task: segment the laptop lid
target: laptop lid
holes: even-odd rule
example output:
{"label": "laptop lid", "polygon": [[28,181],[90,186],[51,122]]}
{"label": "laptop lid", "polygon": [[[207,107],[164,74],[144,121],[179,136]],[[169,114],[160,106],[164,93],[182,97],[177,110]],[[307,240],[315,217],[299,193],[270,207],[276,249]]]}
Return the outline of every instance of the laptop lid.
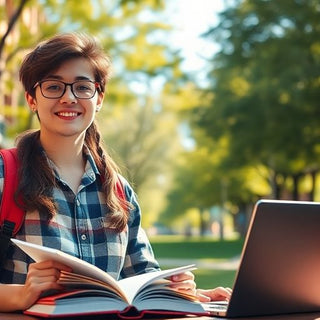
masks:
{"label": "laptop lid", "polygon": [[254,208],[241,256],[241,261],[237,272],[231,297],[226,314],[221,314],[230,317],[277,314],[320,311],[320,203],[311,202],[268,200],[262,200],[257,202]]}

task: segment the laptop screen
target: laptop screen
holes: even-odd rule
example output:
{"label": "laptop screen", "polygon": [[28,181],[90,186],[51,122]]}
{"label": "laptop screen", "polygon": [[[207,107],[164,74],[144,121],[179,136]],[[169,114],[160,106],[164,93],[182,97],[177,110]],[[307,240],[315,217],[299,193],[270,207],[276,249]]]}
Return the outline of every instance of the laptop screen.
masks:
{"label": "laptop screen", "polygon": [[320,311],[320,203],[296,201],[262,200],[255,205],[242,252],[240,265],[236,275],[232,296],[228,307],[227,316],[243,316]]}

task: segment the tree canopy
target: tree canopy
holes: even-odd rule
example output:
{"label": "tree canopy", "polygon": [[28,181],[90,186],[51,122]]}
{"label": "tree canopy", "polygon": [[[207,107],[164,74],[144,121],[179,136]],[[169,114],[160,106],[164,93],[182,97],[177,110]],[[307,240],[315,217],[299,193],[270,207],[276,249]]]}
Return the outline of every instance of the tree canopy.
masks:
{"label": "tree canopy", "polygon": [[[108,85],[104,106],[97,118],[106,144],[119,160],[124,171],[138,193],[146,216],[150,217],[150,224],[157,219],[160,209],[164,212],[163,219],[181,216],[192,207],[200,211],[227,204],[231,213],[261,197],[284,197],[313,199],[320,160],[319,91],[320,81],[320,8],[317,0],[234,0],[219,14],[219,23],[208,30],[204,36],[209,40],[219,45],[219,50],[207,63],[207,88],[199,87],[181,68],[180,52],[173,50],[167,40],[171,27],[163,15],[165,0],[62,1],[54,0],[5,0],[6,6],[0,6],[0,17],[11,27],[0,36],[0,111],[8,122],[6,134],[12,138],[19,132],[37,124],[24,106],[23,92],[18,86],[17,67],[25,53],[41,40],[59,32],[70,31],[84,31],[99,37],[112,59],[114,67],[112,79]],[[186,147],[181,141],[181,131],[185,139],[187,134],[190,144]]]}
{"label": "tree canopy", "polygon": [[[214,141],[224,136],[229,142],[228,154],[223,161],[231,166],[263,165],[269,169],[277,179],[272,182],[279,185],[279,175],[283,178],[302,176],[308,173],[319,170],[320,151],[319,108],[318,109],[320,78],[319,22],[320,10],[318,1],[269,1],[248,0],[236,2],[235,6],[228,8],[220,14],[220,24],[207,32],[207,36],[218,42],[221,48],[212,61],[212,70],[210,74],[213,97],[210,108],[198,108],[197,113],[197,121]],[[282,197],[276,191],[274,197]]]}
{"label": "tree canopy", "polygon": [[[167,41],[171,27],[163,16],[164,0],[149,0],[127,1],[122,0],[104,1],[64,1],[62,6],[59,0],[27,1],[6,0],[5,6],[0,6],[0,13],[10,26],[14,12],[19,13],[14,21],[15,25],[7,35],[2,36],[3,50],[1,66],[5,72],[0,80],[3,89],[0,93],[0,110],[6,121],[6,137],[14,138],[18,132],[39,125],[25,107],[22,88],[17,85],[19,82],[17,76],[19,65],[23,56],[40,41],[57,33],[71,31],[86,32],[95,36],[101,41],[113,61],[113,73],[108,85],[104,105],[98,117],[98,122],[108,149],[118,158],[124,173],[133,185],[137,193],[144,193],[151,189],[159,188],[158,182],[168,169],[169,159],[179,148],[177,127],[179,119],[175,114],[175,106],[160,101],[164,83],[168,91],[174,90],[178,84],[186,82],[186,77],[180,69],[180,54],[171,48]],[[141,201],[156,220],[159,209],[154,207],[152,203],[159,203],[160,200],[149,201]],[[161,199],[166,190],[161,182],[161,190],[152,194]]]}

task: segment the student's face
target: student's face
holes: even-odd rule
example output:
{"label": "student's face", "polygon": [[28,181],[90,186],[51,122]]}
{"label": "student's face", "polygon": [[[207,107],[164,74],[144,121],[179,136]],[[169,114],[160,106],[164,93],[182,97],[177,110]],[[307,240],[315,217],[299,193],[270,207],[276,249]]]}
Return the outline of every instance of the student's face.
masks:
{"label": "student's face", "polygon": [[[80,99],[74,96],[69,85],[61,98],[57,98],[51,99],[44,97],[38,85],[35,92],[35,98],[27,93],[26,98],[29,105],[32,110],[37,112],[40,121],[41,131],[41,135],[51,137],[58,136],[76,136],[83,135],[94,119],[97,108],[100,108],[103,100],[103,94],[99,94],[97,90],[95,94],[91,99]],[[92,68],[88,61],[83,58],[76,58],[65,62],[56,70],[47,76],[44,80],[51,79],[56,80],[60,80],[67,83],[71,83],[80,79],[95,80]]]}

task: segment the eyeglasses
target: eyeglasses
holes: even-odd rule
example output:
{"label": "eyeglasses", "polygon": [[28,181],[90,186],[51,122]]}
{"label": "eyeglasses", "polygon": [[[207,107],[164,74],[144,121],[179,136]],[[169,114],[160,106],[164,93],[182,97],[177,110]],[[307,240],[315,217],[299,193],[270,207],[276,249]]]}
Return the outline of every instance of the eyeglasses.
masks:
{"label": "eyeglasses", "polygon": [[46,98],[50,99],[54,99],[61,98],[65,94],[67,86],[70,86],[71,91],[76,98],[81,99],[90,99],[94,96],[96,92],[99,87],[99,83],[88,80],[79,80],[72,83],[68,83],[58,80],[44,80],[36,83],[33,88],[40,87],[41,94]]}

